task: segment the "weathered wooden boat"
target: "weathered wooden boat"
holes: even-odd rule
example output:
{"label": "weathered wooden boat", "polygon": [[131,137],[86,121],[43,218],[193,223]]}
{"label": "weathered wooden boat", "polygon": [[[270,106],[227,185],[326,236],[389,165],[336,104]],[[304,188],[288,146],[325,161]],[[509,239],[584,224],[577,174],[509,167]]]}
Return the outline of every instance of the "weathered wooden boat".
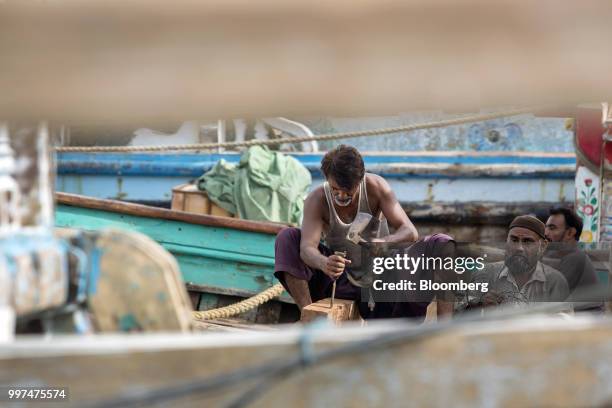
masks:
{"label": "weathered wooden boat", "polygon": [[[491,405],[600,404],[611,399],[610,388],[604,386],[611,359],[608,341],[610,326],[609,318],[577,318],[569,320],[546,316],[542,317],[417,326],[397,321],[343,329],[283,327],[273,333],[99,335],[86,337],[19,338],[0,347],[0,366],[7,375],[2,380],[2,384],[44,384],[48,386],[69,386],[70,405],[121,406],[134,402],[184,406],[256,402],[262,405],[277,406],[297,398],[307,406],[318,406],[324,403],[363,402],[381,406],[408,398],[420,405],[444,405],[452,401],[458,406]],[[230,258],[229,266],[237,267],[243,255],[250,255],[246,269],[268,265],[273,253],[271,243],[279,225],[188,214],[128,203],[79,197],[58,193],[57,224],[69,227],[79,224],[93,230],[106,226],[115,226],[144,232],[160,242],[197,272],[203,263],[225,261],[225,251],[240,254],[240,258]],[[241,239],[236,248],[217,244],[237,230]],[[239,281],[248,283],[256,291],[258,278],[240,276]],[[206,289],[222,293],[235,287],[224,287],[221,282]],[[251,245],[255,238],[270,243],[267,247]],[[555,374],[560,370],[570,373],[560,380]],[[188,231],[188,243],[180,238],[183,231]],[[133,369],[124,371],[126,360]],[[265,267],[259,276],[265,281]],[[275,387],[281,378],[283,387]]]}
{"label": "weathered wooden boat", "polygon": [[[274,242],[276,234],[283,228],[283,224],[242,220],[233,218],[194,214],[113,200],[105,200],[56,192],[57,199],[55,222],[57,227],[97,230],[109,228],[120,228],[143,233],[158,242],[177,259],[183,279],[190,293],[195,310],[209,310],[257,294],[276,283],[274,276]],[[295,320],[298,316],[292,300],[286,292],[275,301],[270,302],[241,317],[246,320],[263,323]]]}
{"label": "weathered wooden boat", "polygon": [[[181,5],[157,2],[154,7],[125,7],[119,11],[116,4],[17,9],[6,13],[0,29],[12,40],[1,44],[6,55],[19,54],[8,63],[2,79],[6,86],[5,115],[18,118],[41,116],[77,120],[142,119],[160,116],[198,116],[204,111],[217,118],[246,108],[257,112],[290,110],[308,112],[339,107],[351,115],[371,109],[416,109],[433,105],[468,109],[476,104],[523,103],[593,99],[611,76],[605,74],[612,54],[601,52],[602,39],[607,38],[612,7],[604,2],[568,6],[551,24],[541,18],[551,10],[549,3],[505,2],[444,2],[425,7],[423,2],[391,2],[385,7],[369,1],[347,13],[345,3],[329,8],[286,2],[267,2],[244,8],[222,2]],[[294,401],[305,406],[342,405],[394,406],[409,403],[419,406],[606,406],[612,401],[610,319],[582,317],[569,321],[549,317],[412,328],[394,321],[362,328],[295,328],[277,333],[134,335],[17,338],[0,346],[0,374],[3,386],[46,386],[69,387],[71,405],[123,406],[134,401],[142,404],[182,406],[226,404],[245,405],[260,395],[259,406],[284,406]],[[554,61],[593,61],[562,72],[554,67]],[[296,54],[296,39],[309,46],[309,53]],[[252,75],[237,74],[236,67],[253,67]],[[229,34],[226,27],[235,27],[236,16],[245,24]],[[243,44],[242,29],[251,34],[252,44]],[[496,37],[512,41],[490,41],[493,20]],[[312,64],[313,53],[326,63]],[[149,80],[142,80],[143,67],[147,67]],[[117,64],[124,55],[131,55],[130,61]],[[516,44],[525,44],[523,52],[516,53]],[[448,76],[449,63],[459,68]],[[418,38],[427,38],[429,46],[424,48]],[[45,51],[54,43],[52,59]],[[544,23],[550,35],[540,36]],[[172,72],[173,86],[164,81]],[[210,54],[220,56],[212,65]],[[267,392],[265,386],[278,386]]]}
{"label": "weathered wooden boat", "polygon": [[466,324],[443,324],[415,327],[403,322],[381,322],[364,327],[287,328],[273,333],[144,334],[55,337],[50,339],[26,338],[0,347],[0,370],[12,384],[39,384],[69,388],[68,406],[164,406],[181,407],[204,406],[241,406],[278,407],[293,403],[303,407],[338,406],[449,406],[464,407],[485,406],[607,406],[612,398],[609,373],[612,362],[609,339],[612,332],[611,319],[585,317],[568,320],[546,316],[537,316]]}
{"label": "weathered wooden boat", "polygon": [[[384,177],[389,181],[400,202],[411,217],[425,228],[464,224],[472,224],[505,227],[514,215],[529,213],[543,214],[554,204],[574,202],[575,155],[571,153],[497,152],[445,152],[364,153],[364,159],[368,170]],[[172,187],[199,177],[221,159],[236,164],[241,156],[237,153],[225,153],[219,154],[170,152],[154,154],[132,153],[63,153],[58,154],[58,176],[56,186],[58,191],[100,198],[135,202],[169,207]],[[310,172],[313,179],[312,187],[323,182],[319,168],[322,154],[298,154],[293,154]],[[494,233],[486,233],[481,236],[463,236],[464,241],[495,237]],[[462,231],[451,231],[458,234]]]}
{"label": "weathered wooden boat", "polygon": [[[409,207],[421,202],[467,203],[477,201],[504,203],[526,203],[573,201],[573,180],[576,161],[574,153],[484,152],[447,152],[363,153],[367,170],[388,178],[401,203]],[[58,191],[100,198],[149,203],[170,203],[172,187],[189,181],[200,176],[221,159],[236,164],[240,158],[240,153],[179,153],[171,152],[154,154],[138,153],[64,153],[58,153]],[[299,160],[312,174],[314,187],[323,180],[319,168],[323,154],[305,154],[293,153],[292,156]]]}

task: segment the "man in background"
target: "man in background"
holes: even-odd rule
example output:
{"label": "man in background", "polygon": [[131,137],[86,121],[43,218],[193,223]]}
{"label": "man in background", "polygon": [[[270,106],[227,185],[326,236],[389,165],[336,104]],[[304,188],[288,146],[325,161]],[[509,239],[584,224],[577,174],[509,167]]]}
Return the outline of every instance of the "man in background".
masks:
{"label": "man in background", "polygon": [[546,249],[545,224],[533,216],[523,215],[516,218],[510,223],[506,244],[504,260],[488,264],[480,271],[474,273],[472,281],[477,282],[488,282],[488,291],[484,293],[476,293],[472,296],[478,300],[477,304],[487,307],[505,304],[527,304],[537,302],[560,302],[565,301],[569,294],[567,281],[560,272],[545,264],[540,261]]}
{"label": "man in background", "polygon": [[[582,292],[596,288],[599,283],[594,267],[589,257],[577,245],[583,226],[582,220],[569,208],[558,207],[551,209],[546,223],[545,234],[550,244],[543,262],[553,267],[561,272],[567,280],[571,294],[575,291]],[[602,302],[580,302],[574,305],[574,311],[601,311],[603,306]],[[577,293],[577,297],[584,297]],[[594,299],[584,299],[589,301]]]}

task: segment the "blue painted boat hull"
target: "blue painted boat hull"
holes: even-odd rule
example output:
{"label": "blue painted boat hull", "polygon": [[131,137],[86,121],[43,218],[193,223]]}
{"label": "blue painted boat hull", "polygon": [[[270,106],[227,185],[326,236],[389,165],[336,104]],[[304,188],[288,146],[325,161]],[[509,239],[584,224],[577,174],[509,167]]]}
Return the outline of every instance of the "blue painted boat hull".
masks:
{"label": "blue painted boat hull", "polygon": [[[483,201],[502,204],[533,203],[574,203],[574,181],[576,160],[574,154],[564,153],[552,154],[540,153],[414,152],[399,154],[374,153],[363,155],[367,170],[380,175],[389,181],[400,202],[404,205],[470,203]],[[86,196],[144,202],[170,202],[172,187],[197,178],[207,171],[220,159],[236,164],[241,156],[236,153],[213,154],[203,153],[162,153],[158,154],[126,153],[119,154],[109,153],[60,153],[58,157],[57,191],[86,195]],[[314,187],[323,181],[319,168],[322,154],[293,154],[312,174]]]}

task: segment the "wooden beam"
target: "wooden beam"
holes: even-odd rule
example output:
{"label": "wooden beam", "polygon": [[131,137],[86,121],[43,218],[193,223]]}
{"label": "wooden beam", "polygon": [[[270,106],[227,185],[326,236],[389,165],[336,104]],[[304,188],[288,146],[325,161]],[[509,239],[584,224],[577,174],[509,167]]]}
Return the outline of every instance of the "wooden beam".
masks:
{"label": "wooden beam", "polygon": [[[357,405],[396,406],[398,401],[408,401],[417,406],[474,406],[486,401],[496,406],[605,406],[612,398],[609,372],[612,356],[609,345],[612,328],[609,320],[585,317],[566,320],[555,317],[537,317],[462,325],[436,334],[365,349],[342,357],[328,360],[273,381],[257,401],[257,406],[275,406],[298,400],[303,406],[337,405]],[[189,382],[201,383],[218,375],[298,356],[301,341],[311,341],[315,352],[345,345],[352,341],[378,336],[393,336],[411,326],[409,322],[388,321],[371,323],[366,327],[349,327],[303,331],[285,328],[274,332],[215,333],[204,335],[110,335],[90,337],[75,336],[46,339],[25,338],[2,346],[0,353],[0,372],[8,373],[4,382],[19,385],[30,384],[69,387],[70,403],[80,407],[86,402],[106,400],[121,395],[125,396]],[[225,405],[254,383],[247,382],[234,387],[207,394],[200,406]],[[175,406],[189,406],[182,399],[165,404]],[[184,398],[198,398],[198,394],[186,394]]]}
{"label": "wooden beam", "polygon": [[180,221],[195,224],[215,227],[236,229],[246,231],[257,232],[276,235],[285,225],[277,223],[246,220],[208,215],[195,214],[148,206],[112,200],[94,198],[73,194],[56,192],[56,199],[58,203],[66,205],[86,208],[103,210],[118,213],[145,217]]}
{"label": "wooden beam", "polygon": [[42,118],[88,122],[148,121],[249,116],[382,114],[419,109],[476,110],[481,106],[520,105],[551,103],[566,105],[612,99],[612,53],[605,52],[609,44],[612,16],[612,3],[605,0],[586,0],[559,6],[556,1],[500,0],[433,0],[373,0],[308,3],[278,0],[246,1],[99,1],[82,2],[64,1],[3,4],[0,19],[0,53],[2,61],[0,110],[6,118]]}

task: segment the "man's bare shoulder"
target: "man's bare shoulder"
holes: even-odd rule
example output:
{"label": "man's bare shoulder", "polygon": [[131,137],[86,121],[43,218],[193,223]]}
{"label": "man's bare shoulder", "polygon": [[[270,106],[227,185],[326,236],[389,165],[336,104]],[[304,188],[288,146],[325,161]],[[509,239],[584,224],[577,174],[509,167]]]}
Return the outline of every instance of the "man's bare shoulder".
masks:
{"label": "man's bare shoulder", "polygon": [[306,200],[317,201],[321,201],[325,196],[324,188],[323,185],[321,185],[315,188],[307,195]]}
{"label": "man's bare shoulder", "polygon": [[371,173],[366,173],[366,187],[369,194],[373,193],[377,195],[389,189],[390,188],[388,182],[382,177],[378,175]]}
{"label": "man's bare shoulder", "polygon": [[379,186],[388,184],[385,179],[381,176],[373,173],[366,173],[366,181],[368,188],[370,185],[375,186]]}
{"label": "man's bare shoulder", "polygon": [[327,206],[326,202],[325,193],[323,186],[322,185],[313,189],[307,196],[305,200],[305,204],[304,208],[305,216],[312,215],[317,216],[315,217],[323,216],[324,212],[323,209]]}

